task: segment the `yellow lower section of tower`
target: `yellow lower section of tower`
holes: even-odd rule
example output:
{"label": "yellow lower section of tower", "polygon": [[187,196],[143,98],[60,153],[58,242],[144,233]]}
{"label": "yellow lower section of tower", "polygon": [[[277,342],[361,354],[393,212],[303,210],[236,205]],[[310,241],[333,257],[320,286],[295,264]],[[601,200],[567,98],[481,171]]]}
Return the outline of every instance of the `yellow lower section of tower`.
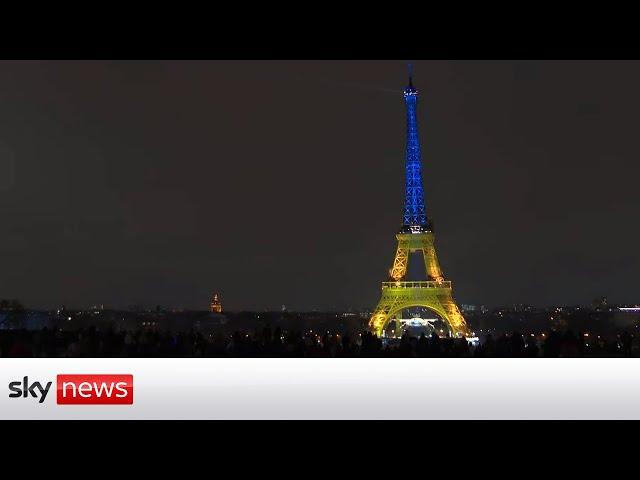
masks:
{"label": "yellow lower section of tower", "polygon": [[[389,273],[392,281],[382,283],[382,296],[375,310],[369,323],[369,327],[376,335],[380,336],[391,319],[399,312],[404,309],[414,307],[422,307],[427,308],[434,312],[446,322],[454,335],[470,335],[469,329],[452,296],[452,286],[450,281],[445,281],[436,257],[433,232],[423,232],[421,233],[400,233],[396,235],[398,246],[393,266]],[[409,254],[416,251],[422,251],[428,280],[424,281],[410,282],[403,281],[408,267]]]}

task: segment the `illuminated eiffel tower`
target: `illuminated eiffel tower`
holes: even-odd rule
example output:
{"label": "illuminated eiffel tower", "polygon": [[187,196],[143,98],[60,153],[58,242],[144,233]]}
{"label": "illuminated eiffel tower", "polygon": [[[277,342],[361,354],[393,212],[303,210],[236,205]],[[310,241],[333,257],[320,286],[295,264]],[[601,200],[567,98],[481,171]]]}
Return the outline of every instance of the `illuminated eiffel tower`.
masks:
{"label": "illuminated eiffel tower", "polygon": [[[407,111],[406,180],[403,224],[396,236],[398,244],[393,265],[389,272],[390,276],[388,281],[382,283],[382,296],[369,322],[369,327],[376,335],[380,336],[391,319],[403,309],[415,307],[425,307],[434,312],[446,322],[453,335],[470,335],[469,329],[452,296],[452,282],[445,280],[436,256],[432,224],[426,215],[421,168],[421,154],[416,114],[418,92],[413,86],[410,72],[409,84],[403,93]],[[427,277],[426,281],[404,281],[407,272],[409,253],[422,251]]]}

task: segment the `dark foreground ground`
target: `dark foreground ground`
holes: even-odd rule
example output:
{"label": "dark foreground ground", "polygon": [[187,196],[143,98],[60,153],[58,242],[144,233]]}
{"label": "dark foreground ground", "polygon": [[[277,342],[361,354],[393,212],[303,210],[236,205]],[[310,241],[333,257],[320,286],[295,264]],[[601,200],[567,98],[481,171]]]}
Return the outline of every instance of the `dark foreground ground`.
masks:
{"label": "dark foreground ground", "polygon": [[436,335],[415,337],[406,334],[400,339],[383,341],[365,331],[354,335],[347,334],[286,331],[266,327],[256,331],[237,331],[231,334],[213,332],[204,334],[193,330],[181,333],[143,329],[116,332],[112,329],[100,330],[93,326],[70,331],[45,328],[36,331],[21,329],[0,331],[0,357],[621,357],[640,356],[640,345],[637,336],[627,331],[609,338],[581,332],[563,331],[548,331],[535,336],[515,332],[494,337],[490,334],[482,337],[479,345],[473,346],[465,339],[441,338]]}
{"label": "dark foreground ground", "polygon": [[[23,309],[16,301],[16,305],[0,305],[0,357],[316,357],[611,357],[640,356],[640,313],[626,313],[608,306],[594,308],[576,307],[552,307],[540,310],[522,305],[464,314],[478,341],[471,345],[464,339],[455,339],[422,334],[415,329],[401,338],[381,341],[367,332],[369,312],[226,312],[222,314],[198,311],[169,311],[161,309],[131,311],[92,309],[80,311],[59,310],[47,312]],[[393,336],[393,325],[389,325],[388,334]]]}

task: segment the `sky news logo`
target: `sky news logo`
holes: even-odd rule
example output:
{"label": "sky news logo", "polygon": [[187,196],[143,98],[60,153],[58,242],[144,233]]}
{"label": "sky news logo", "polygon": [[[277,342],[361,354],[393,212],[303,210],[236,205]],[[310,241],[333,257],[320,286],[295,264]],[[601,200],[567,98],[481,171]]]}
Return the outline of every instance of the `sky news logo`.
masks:
{"label": "sky news logo", "polygon": [[[60,405],[133,405],[133,375],[95,374],[59,374],[56,379],[56,403]],[[21,380],[9,382],[9,398],[35,399],[40,403],[44,403],[50,391],[53,382],[42,383],[38,381],[31,382],[27,375]]]}

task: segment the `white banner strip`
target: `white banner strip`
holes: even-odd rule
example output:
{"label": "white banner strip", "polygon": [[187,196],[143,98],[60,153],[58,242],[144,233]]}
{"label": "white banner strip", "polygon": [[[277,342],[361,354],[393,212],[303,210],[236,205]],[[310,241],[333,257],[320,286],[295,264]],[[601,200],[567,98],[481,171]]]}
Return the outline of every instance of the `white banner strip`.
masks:
{"label": "white banner strip", "polygon": [[[479,358],[461,359],[257,359],[235,358],[187,359],[95,359],[0,359],[0,419],[640,419],[640,359],[483,359]],[[133,376],[132,404],[59,404],[57,375],[96,375]],[[126,385],[94,385],[91,377],[84,378],[85,386],[66,384],[63,401],[73,398],[79,402],[100,401],[125,401]]]}

